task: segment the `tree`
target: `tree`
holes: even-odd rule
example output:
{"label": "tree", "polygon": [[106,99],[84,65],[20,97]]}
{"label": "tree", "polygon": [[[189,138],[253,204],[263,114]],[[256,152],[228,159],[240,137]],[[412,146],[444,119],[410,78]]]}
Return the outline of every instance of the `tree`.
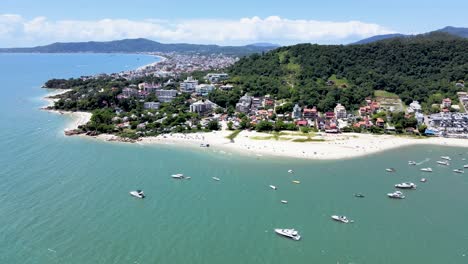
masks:
{"label": "tree", "polygon": [[233,130],[233,122],[231,121],[230,120],[227,124],[228,131],[229,130]]}
{"label": "tree", "polygon": [[213,121],[215,120],[211,121],[210,121],[207,126],[207,129],[212,131],[215,130],[219,130],[219,125],[218,121]]}
{"label": "tree", "polygon": [[267,131],[272,131],[273,127],[273,124],[271,122],[267,121],[261,121],[257,123],[256,127],[256,131],[260,132]]}

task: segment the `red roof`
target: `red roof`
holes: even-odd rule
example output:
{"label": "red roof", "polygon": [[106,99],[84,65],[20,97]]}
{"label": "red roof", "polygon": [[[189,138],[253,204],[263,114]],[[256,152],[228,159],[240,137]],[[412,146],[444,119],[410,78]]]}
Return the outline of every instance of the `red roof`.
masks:
{"label": "red roof", "polygon": [[307,125],[307,121],[303,120],[298,120],[300,121],[296,121],[296,125],[300,125],[301,126],[302,125],[303,126]]}

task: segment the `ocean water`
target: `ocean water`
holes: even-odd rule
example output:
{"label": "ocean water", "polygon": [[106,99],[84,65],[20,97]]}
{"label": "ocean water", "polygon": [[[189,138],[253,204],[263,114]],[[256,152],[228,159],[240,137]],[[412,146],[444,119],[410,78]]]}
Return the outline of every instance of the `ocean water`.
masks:
{"label": "ocean water", "polygon": [[[71,118],[38,110],[45,103],[40,98],[47,93],[41,86],[47,79],[123,70],[153,62],[155,58],[139,55],[78,54],[69,55],[0,54],[0,136],[0,263],[165,263],[169,264],[188,263],[393,263],[468,263],[468,227],[468,174],[453,174],[452,169],[462,167],[468,157],[468,149],[427,146],[409,147],[355,159],[338,161],[312,161],[239,155],[214,149],[185,149],[169,145],[149,146],[101,142],[92,139],[64,136],[62,131]],[[393,191],[393,185],[403,181],[415,181],[419,189],[406,192],[405,200],[388,200],[386,193]],[[297,228],[303,237],[301,241],[293,241],[273,234],[273,228]],[[347,225],[334,222],[329,217],[334,214],[344,214],[356,222]],[[453,159],[451,167],[439,167],[434,163],[442,155],[449,155]],[[131,198],[127,192],[140,188],[146,192],[148,198],[141,200]],[[185,181],[171,180],[170,174],[183,173],[193,178]],[[419,167],[407,166],[408,159],[423,162]],[[434,173],[419,172],[421,166],[433,167]],[[352,197],[357,191],[367,196],[362,199]],[[397,168],[395,173],[384,172],[387,167]],[[419,183],[421,177],[429,178],[427,183]],[[270,184],[277,185],[278,191],[269,189]],[[288,169],[295,169],[295,174],[286,173]],[[221,178],[219,182],[211,180],[213,176]],[[293,184],[291,180],[300,180],[302,184]],[[289,200],[288,204],[281,204],[279,200]]]}

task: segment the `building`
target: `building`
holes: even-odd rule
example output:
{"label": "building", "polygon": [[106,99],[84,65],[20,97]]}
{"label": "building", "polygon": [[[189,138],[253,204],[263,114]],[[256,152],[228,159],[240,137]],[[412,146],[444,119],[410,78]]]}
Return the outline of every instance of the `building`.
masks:
{"label": "building", "polygon": [[333,112],[326,112],[325,114],[325,118],[328,119],[334,119],[335,117],[335,113]]}
{"label": "building", "polygon": [[424,123],[424,116],[421,112],[417,112],[416,114],[415,112],[415,117],[418,123],[418,125],[420,125]]}
{"label": "building", "polygon": [[149,109],[158,110],[160,106],[160,103],[158,102],[145,102],[144,105],[144,109]]}
{"label": "building", "polygon": [[304,108],[303,117],[306,119],[316,119],[318,115],[318,112],[315,106],[312,109]]}
{"label": "building", "polygon": [[213,85],[205,84],[201,84],[196,86],[195,91],[198,95],[204,96],[208,96],[209,93],[213,91],[215,87]]}
{"label": "building", "polygon": [[345,107],[342,105],[338,103],[334,109],[334,113],[336,118],[339,119],[343,119],[347,117],[347,113]]}
{"label": "building", "polygon": [[239,101],[236,105],[236,111],[244,113],[248,113],[250,111],[250,107],[252,103],[252,97],[247,95],[242,96],[239,100]]}
{"label": "building", "polygon": [[227,90],[231,90],[233,89],[233,85],[228,84],[226,85],[221,85],[219,88],[219,89],[227,91]]}
{"label": "building", "polygon": [[208,73],[204,78],[212,83],[217,83],[221,81],[225,80],[229,78],[229,75],[226,73]]}
{"label": "building", "polygon": [[218,107],[216,104],[208,100],[203,100],[205,101],[199,101],[195,102],[190,105],[190,112],[197,113],[203,115],[209,113],[214,109]]}
{"label": "building", "polygon": [[147,83],[140,83],[138,86],[139,90],[141,90],[150,93],[154,93],[156,90],[161,89],[161,85],[160,84],[156,84],[152,83],[151,84]]}
{"label": "building", "polygon": [[421,113],[422,111],[421,105],[420,105],[418,101],[413,101],[409,106],[407,109],[407,112],[410,113]]}
{"label": "building", "polygon": [[442,100],[442,103],[441,107],[444,108],[450,109],[451,107],[451,103],[452,103],[450,98],[446,98]]}
{"label": "building", "polygon": [[301,119],[302,117],[302,111],[301,107],[297,104],[296,103],[293,109],[292,116],[293,119]]}
{"label": "building", "polygon": [[155,93],[159,101],[163,103],[171,102],[177,95],[177,91],[175,90],[157,90]]}
{"label": "building", "polygon": [[191,93],[195,91],[196,87],[198,84],[198,80],[194,80],[192,76],[190,76],[180,84],[180,91],[183,92],[187,93]]}
{"label": "building", "polygon": [[127,98],[132,97],[138,95],[138,90],[133,88],[124,88],[122,91],[123,96]]}

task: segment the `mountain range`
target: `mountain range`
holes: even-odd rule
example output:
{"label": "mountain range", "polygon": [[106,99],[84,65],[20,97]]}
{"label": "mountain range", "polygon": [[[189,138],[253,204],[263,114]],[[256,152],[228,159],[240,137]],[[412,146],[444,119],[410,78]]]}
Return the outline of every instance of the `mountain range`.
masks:
{"label": "mountain range", "polygon": [[[387,39],[396,38],[403,38],[412,37],[416,35],[408,35],[396,33],[394,34],[377,35],[364,39],[351,44],[366,44]],[[449,34],[453,36],[464,38],[468,38],[468,28],[456,27],[448,26],[441,29],[433,31],[424,34],[429,34],[437,32],[441,32]]]}
{"label": "mountain range", "polygon": [[0,53],[123,53],[146,52],[168,52],[191,53],[209,54],[214,53],[221,53],[227,55],[243,56],[248,54],[265,52],[279,47],[278,45],[267,43],[258,43],[242,46],[229,46],[207,45],[179,43],[177,44],[166,44],[142,38],[136,39],[128,39],[103,42],[97,42],[93,41],[87,42],[61,43],[54,43],[49,45],[23,48],[4,48],[0,49]]}

